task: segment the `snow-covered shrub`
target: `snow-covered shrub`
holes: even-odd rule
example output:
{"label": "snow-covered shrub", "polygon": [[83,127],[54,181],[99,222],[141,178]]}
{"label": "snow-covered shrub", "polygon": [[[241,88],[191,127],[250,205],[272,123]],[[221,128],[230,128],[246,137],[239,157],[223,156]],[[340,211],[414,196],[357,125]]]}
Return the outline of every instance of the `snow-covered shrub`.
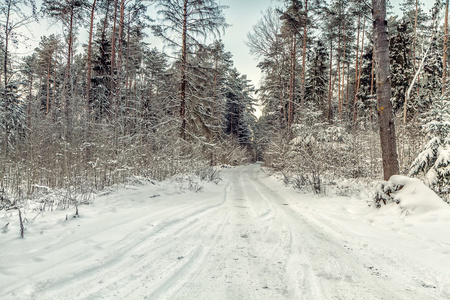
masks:
{"label": "snow-covered shrub", "polygon": [[336,196],[353,197],[357,197],[363,199],[373,198],[373,191],[377,185],[372,179],[368,178],[359,178],[355,179],[353,178],[347,179],[349,178],[342,179],[338,178],[330,179],[324,178],[323,183],[324,189],[327,196]]}
{"label": "snow-covered shrub", "polygon": [[253,160],[253,156],[249,148],[243,145],[239,144],[236,140],[230,138],[228,139],[224,139],[217,143],[213,149],[212,148],[213,153],[211,159],[211,164],[215,165],[224,164],[234,166],[241,165],[249,163]]}
{"label": "snow-covered shrub", "polygon": [[397,213],[403,214],[420,213],[424,213],[436,210],[444,210],[449,209],[448,205],[443,202],[439,196],[419,179],[398,175],[394,175],[387,182],[383,182],[377,187],[374,201],[375,207],[379,208],[384,206],[392,210]]}
{"label": "snow-covered shrub", "polygon": [[399,204],[400,200],[399,199],[395,197],[395,193],[400,190],[405,186],[403,185],[389,181],[384,181],[379,184],[376,188],[376,190],[374,200],[375,204],[377,208],[380,208],[382,203],[385,205],[389,203],[394,203]]}
{"label": "snow-covered shrub", "polygon": [[188,189],[197,193],[203,190],[203,184],[202,186],[199,182],[199,179],[195,176],[189,176],[188,179]]}
{"label": "snow-covered shrub", "polygon": [[292,129],[294,138],[289,143],[284,159],[288,161],[287,165],[294,173],[299,171],[324,175],[336,175],[340,177],[352,178],[369,177],[375,173],[372,161],[375,161],[378,155],[378,144],[373,143],[375,132],[349,132],[343,125],[331,125],[320,123],[315,123],[309,126],[302,124],[295,124]]}
{"label": "snow-covered shrub", "polygon": [[320,194],[324,192],[322,179],[319,173],[312,172],[311,174],[301,174],[299,173],[292,176],[286,174],[286,173],[282,172],[283,178],[282,177],[283,183],[287,186],[291,186],[295,189],[299,189],[299,190],[312,192],[316,194]]}
{"label": "snow-covered shrub", "polygon": [[411,166],[409,175],[414,176],[422,173],[426,178],[434,191],[444,197],[450,195],[450,101],[443,99],[438,99],[427,117],[429,121],[423,126],[425,132],[430,139],[422,151],[414,161]]}
{"label": "snow-covered shrub", "polygon": [[[291,177],[286,174],[287,173],[281,172],[282,176],[283,176],[282,180],[285,186],[289,186],[290,185],[292,181]],[[294,186],[294,188],[298,188],[300,187]]]}
{"label": "snow-covered shrub", "polygon": [[222,179],[220,170],[210,166],[199,169],[197,172],[197,176],[198,175],[201,181],[214,182],[212,183],[218,184]]}

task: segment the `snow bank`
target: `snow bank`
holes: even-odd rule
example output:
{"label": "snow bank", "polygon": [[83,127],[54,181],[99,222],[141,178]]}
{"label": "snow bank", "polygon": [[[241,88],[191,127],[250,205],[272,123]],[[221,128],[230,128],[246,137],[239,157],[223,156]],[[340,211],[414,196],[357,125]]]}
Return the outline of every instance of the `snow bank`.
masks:
{"label": "snow bank", "polygon": [[385,185],[389,187],[398,187],[398,190],[395,189],[390,195],[393,200],[391,203],[387,203],[386,207],[393,209],[400,209],[402,213],[408,214],[412,213],[419,214],[437,210],[449,210],[450,206],[443,201],[438,195],[424,184],[421,180],[399,175],[393,175]]}

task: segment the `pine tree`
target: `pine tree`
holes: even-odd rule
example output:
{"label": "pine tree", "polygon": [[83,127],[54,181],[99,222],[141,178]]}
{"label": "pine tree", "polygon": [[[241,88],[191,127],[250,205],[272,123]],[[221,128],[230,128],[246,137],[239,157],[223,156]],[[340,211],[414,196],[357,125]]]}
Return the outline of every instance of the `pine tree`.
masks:
{"label": "pine tree", "polygon": [[281,31],[282,37],[286,40],[289,56],[289,95],[287,111],[287,127],[290,132],[291,127],[294,122],[295,108],[296,104],[296,90],[297,82],[296,78],[297,68],[297,60],[298,44],[300,39],[301,25],[301,15],[300,11],[302,8],[302,3],[297,0],[292,0],[287,3],[287,7],[285,11],[278,10],[278,12],[282,21]]}
{"label": "pine tree", "polygon": [[168,62],[168,58],[166,54],[160,52],[155,48],[151,49],[145,49],[143,53],[143,63],[144,67],[138,70],[138,73],[143,76],[138,76],[138,78],[143,78],[138,83],[139,98],[142,100],[137,108],[141,114],[140,125],[144,132],[157,130],[159,125],[160,124],[165,122],[168,115],[170,115],[172,109],[171,105],[164,101],[168,94],[170,84],[167,78],[169,76],[167,70],[169,66]]}
{"label": "pine tree", "polygon": [[394,112],[401,111],[405,102],[406,93],[413,76],[413,63],[411,59],[412,55],[412,51],[411,47],[412,43],[411,37],[408,33],[408,29],[411,25],[404,21],[402,21],[396,25],[396,32],[390,36],[390,54],[391,74],[392,100]]}
{"label": "pine tree", "polygon": [[188,105],[187,100],[187,85],[188,79],[187,75],[188,61],[188,57],[200,43],[198,38],[205,38],[209,32],[215,35],[219,35],[221,28],[227,27],[223,14],[223,10],[227,6],[220,5],[214,0],[160,0],[158,3],[158,14],[162,16],[161,25],[154,26],[153,30],[156,35],[161,37],[172,45],[177,47],[180,51],[181,60],[180,69],[180,93],[179,97],[180,101],[181,138],[186,140],[187,134],[186,130],[188,113],[186,110]]}
{"label": "pine tree", "polygon": [[317,108],[322,114],[324,120],[326,120],[327,110],[326,97],[327,99],[328,75],[328,57],[324,43],[319,39],[315,44],[312,62],[307,74],[306,81],[306,103],[314,104]]}
{"label": "pine tree", "polygon": [[71,69],[74,53],[74,47],[75,33],[78,25],[84,21],[85,9],[89,6],[86,0],[43,0],[43,10],[45,14],[52,18],[53,18],[62,23],[66,32],[67,48],[66,70],[65,72],[62,97],[64,99],[62,104],[64,108],[66,123],[66,135],[70,134],[71,120],[71,112],[70,103],[72,96],[73,82],[71,82]]}
{"label": "pine tree", "polygon": [[25,101],[22,98],[22,94],[20,90],[20,82],[16,81],[9,81],[6,89],[0,90],[0,127],[1,129],[0,138],[2,142],[2,147],[1,152],[6,158],[10,153],[10,149],[13,149],[17,141],[22,139],[26,125],[26,112],[27,110]]}
{"label": "pine tree", "polygon": [[254,105],[254,100],[251,95],[254,89],[245,75],[241,75],[236,69],[231,69],[228,74],[224,89],[224,95],[226,103],[225,118],[225,133],[235,138],[239,144],[246,145],[250,145],[252,140],[252,128],[255,121],[253,103]]}
{"label": "pine tree", "polygon": [[40,77],[45,79],[41,89],[43,97],[41,99],[41,110],[48,114],[52,115],[56,108],[55,105],[57,101],[55,93],[57,83],[55,79],[57,75],[57,63],[58,59],[57,55],[57,51],[60,47],[60,38],[53,34],[48,37],[43,36],[39,44],[35,51],[38,60],[37,65],[39,68],[35,70]]}
{"label": "pine tree", "polygon": [[[433,102],[432,108],[425,115],[427,122],[423,127],[429,139],[423,150],[413,162],[410,169],[410,176],[414,176],[423,173],[436,192],[443,196],[449,197],[450,193],[450,102],[447,96],[438,96]],[[437,90],[436,95],[441,91]]]}

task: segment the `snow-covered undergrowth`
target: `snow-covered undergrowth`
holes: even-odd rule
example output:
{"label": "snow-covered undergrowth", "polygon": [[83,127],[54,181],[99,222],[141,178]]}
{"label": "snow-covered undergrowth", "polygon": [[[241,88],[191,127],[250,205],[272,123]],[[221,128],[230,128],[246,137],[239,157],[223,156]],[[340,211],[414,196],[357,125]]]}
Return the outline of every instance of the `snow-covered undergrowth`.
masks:
{"label": "snow-covered undergrowth", "polygon": [[54,211],[60,211],[65,214],[65,220],[79,217],[79,210],[83,210],[88,205],[93,204],[96,198],[114,193],[123,188],[129,188],[147,185],[163,186],[170,187],[180,191],[189,190],[197,193],[202,191],[205,183],[209,182],[217,184],[222,180],[221,175],[220,167],[205,167],[194,168],[195,173],[187,174],[177,174],[161,182],[140,176],[132,176],[126,179],[123,184],[116,184],[109,186],[97,191],[90,189],[83,189],[83,187],[70,187],[66,189],[53,189],[43,186],[33,186],[34,192],[27,197],[14,201],[5,196],[0,203],[0,219],[2,219],[4,224],[0,224],[3,233],[14,232],[11,234],[23,235],[27,235],[29,226],[37,219],[45,216]]}
{"label": "snow-covered undergrowth", "polygon": [[366,201],[369,206],[373,205],[374,207],[379,208],[385,205],[395,208],[406,214],[429,209],[442,209],[450,206],[422,181],[420,179],[397,175],[393,176],[388,182],[378,182],[367,178],[347,179],[338,179],[313,173],[299,173],[295,174],[282,172],[275,172],[269,168],[264,168],[265,172],[280,181],[286,186],[300,191],[304,193],[313,193],[319,195],[331,197],[338,196],[357,197]]}
{"label": "snow-covered undergrowth", "polygon": [[[330,186],[325,184],[324,193],[317,195],[300,198],[295,204],[295,209],[304,212],[304,216],[321,226],[325,231],[342,235],[346,240],[356,242],[357,246],[351,250],[359,251],[363,249],[378,249],[372,254],[383,253],[394,260],[398,257],[404,257],[419,262],[425,275],[432,269],[444,271],[447,276],[435,278],[443,285],[431,284],[419,276],[415,279],[422,282],[423,287],[443,290],[450,289],[450,237],[448,233],[450,226],[450,206],[420,180],[397,175],[390,178],[389,186],[403,186],[399,190],[391,194],[394,200],[377,208],[374,201],[374,195],[380,186],[375,182],[370,183],[360,180],[353,182],[348,180],[339,182]],[[278,184],[273,189],[281,189],[283,184],[282,175],[273,174],[267,181],[275,179]],[[445,292],[445,296],[435,298],[431,295],[429,299],[446,299],[450,296],[450,292]],[[413,299],[423,299],[417,294]],[[389,299],[404,299],[393,296]],[[338,195],[344,189],[344,195]],[[372,299],[381,299],[374,295]],[[329,189],[335,185],[335,189]],[[309,191],[306,195],[312,195]]]}
{"label": "snow-covered undergrowth", "polygon": [[340,179],[333,177],[316,173],[301,173],[275,172],[269,168],[264,168],[266,173],[272,175],[279,180],[283,182],[285,186],[293,188],[305,193],[314,193],[320,195],[332,197],[335,196],[344,196],[349,197],[356,196],[368,200],[372,198],[376,187],[376,182],[367,178],[358,178]]}

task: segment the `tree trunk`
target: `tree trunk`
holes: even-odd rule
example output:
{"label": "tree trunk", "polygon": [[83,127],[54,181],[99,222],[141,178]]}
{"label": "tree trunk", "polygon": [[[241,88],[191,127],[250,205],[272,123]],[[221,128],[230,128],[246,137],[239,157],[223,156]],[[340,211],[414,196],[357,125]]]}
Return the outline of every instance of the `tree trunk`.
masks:
{"label": "tree trunk", "polygon": [[361,44],[361,49],[359,66],[358,83],[358,89],[360,86],[361,78],[363,59],[364,50],[364,46],[366,22],[366,18],[364,16],[363,30]]}
{"label": "tree trunk", "polygon": [[46,101],[46,114],[48,115],[50,107],[50,74],[51,56],[47,66],[47,79],[46,86],[47,90]]}
{"label": "tree trunk", "polygon": [[[123,46],[124,24],[124,16],[125,0],[121,0],[120,5],[120,11],[119,15],[118,44],[117,61],[115,78],[116,80],[114,84],[115,89],[114,90],[115,99],[117,111],[118,116],[117,114],[116,118],[120,117],[124,117],[127,110],[124,111],[120,108],[125,104],[121,103],[122,101],[122,73],[123,51]],[[123,130],[126,131],[127,129],[126,118],[123,122]]]}
{"label": "tree trunk", "polygon": [[349,119],[350,119],[349,110],[349,91],[350,73],[350,63],[347,63],[347,77],[346,94],[346,103],[344,109],[345,107],[345,112],[346,112]]}
{"label": "tree trunk", "polygon": [[442,94],[444,94],[446,90],[446,74],[447,76],[446,69],[447,51],[448,31],[448,14],[449,0],[446,0],[445,17],[444,28],[445,26],[444,33],[444,37],[443,56],[443,67],[442,86]]}
{"label": "tree trunk", "polygon": [[113,26],[111,42],[111,74],[111,85],[110,90],[111,96],[110,105],[114,105],[114,117],[117,122],[117,117],[118,111],[117,104],[115,100],[115,55],[116,57],[115,50],[115,40],[116,30],[117,16],[118,0],[115,0],[114,5],[114,15]]}
{"label": "tree trunk", "polygon": [[[341,61],[341,37],[341,26],[339,26],[339,29],[338,34],[339,36],[338,40],[337,59],[337,72],[338,90],[337,88],[338,96],[338,108],[339,120],[340,118],[340,113],[341,115],[340,108],[340,98],[341,80],[341,69],[340,65]],[[334,82],[332,87],[334,88]]]}
{"label": "tree trunk", "polygon": [[181,80],[180,103],[180,107],[181,129],[181,138],[186,140],[186,83],[187,79],[186,75],[187,53],[187,19],[188,15],[187,10],[188,0],[184,0],[183,13],[183,21],[182,36],[181,69]]}
{"label": "tree trunk", "polygon": [[[357,116],[357,97],[359,90],[358,80],[359,72],[359,46],[360,26],[360,15],[358,18],[357,43],[356,53],[355,68],[355,86],[354,105],[353,110],[354,108],[353,115],[353,122],[354,126],[356,124]],[[363,49],[360,51],[363,52]]]}
{"label": "tree trunk", "polygon": [[116,76],[117,80],[116,85],[116,91],[120,91],[120,85],[121,81],[120,79],[122,70],[123,56],[123,45],[124,25],[124,16],[125,0],[121,0],[120,10],[119,25],[118,49],[117,62],[117,72]]}
{"label": "tree trunk", "polygon": [[214,77],[213,90],[212,109],[212,113],[213,123],[216,127],[218,124],[218,118],[216,118],[216,92],[218,80],[218,57],[216,52],[216,54],[214,66]]}
{"label": "tree trunk", "polygon": [[[413,60],[413,67],[414,73],[416,70],[416,48],[417,32],[417,28],[418,8],[418,0],[416,0],[415,3],[415,12],[414,29],[413,48],[412,52]],[[408,107],[409,93],[405,98],[404,105],[403,110],[404,108],[403,115],[403,121],[405,125],[407,122],[407,111]],[[418,90],[419,92],[419,87]]]}
{"label": "tree trunk", "polygon": [[330,58],[329,75],[329,79],[328,98],[328,104],[327,119],[330,124],[331,122],[331,108],[332,90],[332,66],[333,52],[333,48],[332,46],[333,44],[331,39],[330,46]]}
{"label": "tree trunk", "polygon": [[375,63],[375,43],[373,46],[372,60],[371,69],[371,84],[370,95],[373,95],[374,89],[374,85]]}
{"label": "tree trunk", "polygon": [[290,88],[289,93],[288,114],[288,126],[287,131],[290,132],[294,117],[294,111],[295,89],[295,83],[296,61],[296,43],[295,32],[292,36],[291,47],[291,59],[290,64],[291,62],[290,75]]}
{"label": "tree trunk", "polygon": [[[74,12],[74,0],[72,0],[71,5],[70,15],[69,30],[68,53],[66,71],[64,82],[64,91],[63,96],[65,99],[65,115],[67,124],[70,128],[70,95],[67,95],[67,88],[70,84],[70,79],[71,65],[73,45],[73,34]],[[66,135],[69,135],[70,129],[68,130],[66,131]]]}
{"label": "tree trunk", "polygon": [[55,62],[54,66],[53,83],[53,96],[51,100],[50,111],[50,116],[52,120],[53,118],[53,113],[56,107],[56,85],[57,79],[58,55],[58,45],[55,49]]}
{"label": "tree trunk", "polygon": [[5,97],[6,95],[6,90],[8,83],[8,74],[7,76],[8,67],[7,69],[8,63],[8,58],[9,52],[8,54],[9,39],[9,35],[10,31],[9,27],[11,6],[12,4],[12,0],[8,0],[7,14],[6,19],[5,32],[5,36],[4,55],[4,75],[4,79]]}
{"label": "tree trunk", "polygon": [[[9,35],[10,31],[9,29],[10,13],[12,2],[12,0],[8,0],[7,16],[5,30],[5,35],[4,58],[4,94],[3,96],[5,100],[7,97],[7,93],[8,77],[7,73],[8,69],[8,55],[9,55],[8,51]],[[9,124],[6,124],[6,130],[3,143],[4,145],[4,152],[7,157],[9,150],[9,137],[10,131]],[[8,111],[9,109],[9,101],[6,101],[5,106],[5,110]]]}
{"label": "tree trunk", "polygon": [[376,76],[377,86],[377,94],[378,112],[380,131],[380,137],[382,156],[384,179],[387,180],[393,175],[399,173],[398,157],[396,145],[395,127],[391,101],[391,87],[390,78],[389,43],[386,16],[386,0],[372,0],[372,7],[374,35],[375,57]]}
{"label": "tree trunk", "polygon": [[[131,16],[131,11],[130,11],[128,16],[127,37],[127,47],[125,73],[125,87],[126,95],[125,106],[128,112],[130,110],[128,109],[130,105],[132,81],[133,81],[130,77],[130,65],[129,67],[131,48],[130,44]],[[134,126],[134,123],[136,119],[136,114],[130,121],[129,119],[129,132],[131,132],[131,128],[135,127]],[[133,101],[133,106],[135,103],[135,101]],[[133,109],[133,113],[135,113],[135,110]]]}
{"label": "tree trunk", "polygon": [[303,50],[302,48],[303,53],[302,62],[302,66],[300,94],[301,109],[303,110],[304,109],[305,101],[305,87],[306,67],[306,54],[307,34],[307,22],[308,4],[308,0],[305,0],[305,12],[303,28]]}
{"label": "tree trunk", "polygon": [[346,37],[344,36],[343,54],[342,71],[342,83],[343,84],[339,83],[340,88],[339,93],[339,118],[342,123],[343,104],[344,100],[345,76],[345,69],[346,49]]}
{"label": "tree trunk", "polygon": [[415,13],[414,30],[413,47],[413,67],[415,70],[416,64],[416,48],[417,30],[417,26],[418,8],[418,0],[416,0],[415,3]]}
{"label": "tree trunk", "polygon": [[33,86],[33,82],[34,76],[33,78],[33,73],[31,70],[30,75],[30,80],[29,93],[29,97],[27,105],[27,126],[30,131],[31,129],[31,114],[32,96]]}
{"label": "tree trunk", "polygon": [[[361,80],[362,68],[363,56],[364,52],[364,48],[365,28],[366,20],[364,17],[363,29],[361,45],[361,51],[359,61],[359,70],[357,80],[357,92],[355,93],[356,95],[359,91]],[[357,98],[355,98],[355,102],[354,103],[355,105],[354,110],[355,108],[354,115],[354,124],[356,124],[357,118],[357,112],[358,114],[357,105]],[[372,95],[373,87],[373,71],[372,73],[372,80],[371,93]],[[372,60],[372,71],[373,69],[373,58]]]}
{"label": "tree trunk", "polygon": [[91,79],[92,65],[92,43],[94,15],[95,10],[96,0],[94,0],[92,6],[91,14],[90,19],[90,24],[89,37],[88,46],[87,69],[87,73],[86,104],[86,113],[87,119],[89,119],[89,115],[90,111],[89,112],[90,100]]}

